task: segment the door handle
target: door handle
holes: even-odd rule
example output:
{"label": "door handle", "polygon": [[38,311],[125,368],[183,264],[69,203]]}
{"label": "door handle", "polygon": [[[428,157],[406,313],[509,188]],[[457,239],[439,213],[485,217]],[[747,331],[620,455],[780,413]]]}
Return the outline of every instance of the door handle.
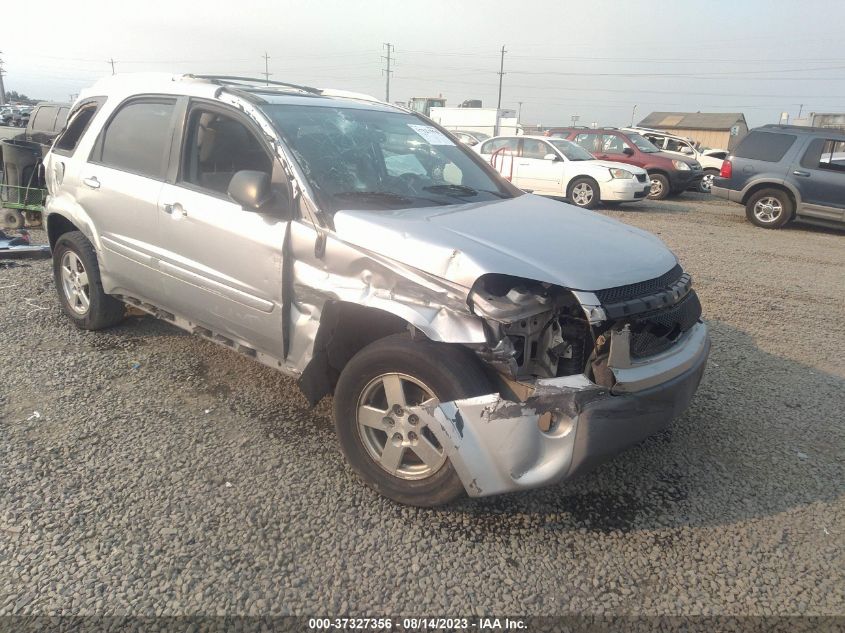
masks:
{"label": "door handle", "polygon": [[810,177],[811,174],[809,172],[800,170],[794,170],[793,173],[794,175],[804,177]]}
{"label": "door handle", "polygon": [[94,176],[88,178],[84,178],[82,182],[90,188],[94,189],[98,189],[100,186],[98,179]]}
{"label": "door handle", "polygon": [[187,211],[180,203],[176,202],[177,203],[168,203],[163,205],[163,209],[165,213],[166,213],[175,219],[188,216]]}

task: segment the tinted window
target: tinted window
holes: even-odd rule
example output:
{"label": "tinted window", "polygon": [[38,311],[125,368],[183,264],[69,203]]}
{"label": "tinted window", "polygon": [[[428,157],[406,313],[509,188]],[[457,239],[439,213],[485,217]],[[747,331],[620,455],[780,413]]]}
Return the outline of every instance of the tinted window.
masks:
{"label": "tinted window", "polygon": [[812,169],[820,169],[841,172],[845,173],[845,141],[819,138],[813,140],[809,145],[801,161],[801,166]]}
{"label": "tinted window", "polygon": [[743,140],[734,152],[735,157],[772,162],[779,162],[795,141],[796,136],[787,134],[766,132],[752,131]]}
{"label": "tinted window", "polygon": [[197,109],[191,113],[182,166],[182,181],[225,195],[232,177],[237,172],[243,170],[253,170],[271,174],[272,162],[262,144],[244,124],[234,118],[216,112]]}
{"label": "tinted window", "polygon": [[523,139],[523,146],[522,155],[524,158],[543,159],[546,154],[554,154],[554,151],[544,142],[534,139]]}
{"label": "tinted window", "polygon": [[481,153],[486,154],[492,153],[499,149],[506,148],[515,153],[518,147],[518,139],[512,138],[499,138],[485,143],[482,147]]}
{"label": "tinted window", "polygon": [[72,116],[65,130],[56,140],[55,149],[73,153],[99,107],[98,102],[81,106]]}
{"label": "tinted window", "polygon": [[171,124],[175,103],[171,101],[141,101],[130,103],[122,107],[111,121],[104,132],[99,162],[107,166],[145,176],[156,178],[163,178],[165,170],[165,156],[169,150],[172,132]]}
{"label": "tinted window", "polygon": [[32,121],[32,129],[39,131],[52,131],[55,122],[57,111],[57,107],[48,106],[38,108]]}

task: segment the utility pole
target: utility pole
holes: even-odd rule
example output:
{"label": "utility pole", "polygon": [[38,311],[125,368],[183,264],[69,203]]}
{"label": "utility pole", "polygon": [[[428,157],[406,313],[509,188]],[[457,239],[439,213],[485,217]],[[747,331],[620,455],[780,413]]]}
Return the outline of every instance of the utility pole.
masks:
{"label": "utility pole", "polygon": [[107,63],[108,63],[111,65],[112,75],[116,74],[115,73],[115,60],[112,58],[110,58]]}
{"label": "utility pole", "polygon": [[263,74],[265,77],[266,86],[267,84],[269,87],[269,77],[271,73],[269,73],[269,54],[265,51],[263,58],[265,62],[265,70]]}
{"label": "utility pole", "polygon": [[[3,79],[5,72],[3,68],[3,61],[0,56],[0,106],[1,106],[6,104],[6,96],[4,84]],[[0,51],[0,55],[3,53]]]}
{"label": "utility pole", "polygon": [[523,102],[519,100],[518,105],[518,117],[517,115],[518,123],[521,118],[521,111]]}
{"label": "utility pole", "polygon": [[391,57],[394,47],[391,43],[384,43],[383,45],[386,50],[386,56],[381,57],[386,60],[386,67],[383,71],[386,77],[385,101],[389,103],[390,101],[390,77],[392,72],[391,67]]}
{"label": "utility pole", "polygon": [[499,75],[499,83],[498,94],[497,109],[501,109],[502,83],[504,73],[503,69],[504,61],[504,56],[506,52],[504,44],[501,50],[500,68]]}
{"label": "utility pole", "polygon": [[797,118],[800,120],[803,109],[803,104],[800,104],[799,108],[799,112]]}
{"label": "utility pole", "polygon": [[634,124],[635,113],[637,109],[637,105],[634,105],[632,110],[631,121],[630,125],[631,125],[632,128]]}

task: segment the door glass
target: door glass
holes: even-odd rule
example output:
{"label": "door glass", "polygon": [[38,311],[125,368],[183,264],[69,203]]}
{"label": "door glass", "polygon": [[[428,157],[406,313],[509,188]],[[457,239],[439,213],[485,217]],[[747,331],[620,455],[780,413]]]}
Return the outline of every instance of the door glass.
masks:
{"label": "door glass", "polygon": [[546,154],[555,153],[552,149],[542,141],[534,139],[524,139],[523,142],[522,158],[538,159],[542,160]]}
{"label": "door glass", "polygon": [[270,174],[272,170],[272,161],[263,145],[245,125],[234,118],[217,112],[198,109],[194,109],[190,114],[188,132],[181,167],[181,181],[188,183],[219,194],[226,194],[231,180],[235,173],[242,170],[253,170]]}
{"label": "door glass", "polygon": [[845,173],[845,141],[826,140],[823,146],[818,167],[822,169]]}
{"label": "door glass", "polygon": [[129,103],[120,109],[104,131],[99,158],[93,157],[95,161],[112,168],[158,179],[163,179],[166,168],[166,156],[169,152],[172,133],[172,118],[175,102],[138,101]]}
{"label": "door glass", "polygon": [[621,137],[614,134],[606,134],[602,136],[602,153],[611,154],[623,154],[624,148],[631,148]]}
{"label": "door glass", "polygon": [[575,143],[591,153],[597,153],[600,149],[597,143],[599,136],[598,134],[586,133],[580,133],[573,139]]}
{"label": "door glass", "polygon": [[518,140],[511,138],[499,138],[487,142],[483,145],[481,153],[487,154],[492,153],[499,149],[506,148],[514,153],[517,151],[518,145]]}
{"label": "door glass", "polygon": [[683,149],[690,146],[686,143],[675,139],[667,139],[665,147],[668,151],[677,152],[683,152]]}

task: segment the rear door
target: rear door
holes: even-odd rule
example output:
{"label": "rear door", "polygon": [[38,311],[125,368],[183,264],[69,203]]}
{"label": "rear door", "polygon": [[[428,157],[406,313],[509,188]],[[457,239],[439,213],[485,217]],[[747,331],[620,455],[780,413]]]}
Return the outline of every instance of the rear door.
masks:
{"label": "rear door", "polygon": [[563,168],[563,162],[559,160],[547,160],[543,158],[550,154],[557,156],[557,152],[552,147],[542,140],[527,138],[523,138],[515,175],[514,182],[519,188],[531,190],[536,193],[543,193],[551,195],[562,195],[561,184]]}
{"label": "rear door", "polygon": [[809,143],[798,165],[793,170],[791,179],[798,188],[802,199],[801,214],[835,221],[845,221],[845,141],[833,139],[816,138]]}
{"label": "rear door", "polygon": [[157,259],[158,221],[157,205],[168,166],[174,127],[177,100],[172,97],[146,96],[130,99],[119,106],[99,134],[87,162],[80,170],[76,196],[78,202],[94,221],[101,243],[101,264],[106,292],[127,294],[160,304],[163,292]]}
{"label": "rear door", "polygon": [[278,358],[283,357],[282,323],[282,253],[288,221],[279,219],[278,214],[247,211],[230,199],[227,192],[231,177],[240,170],[254,170],[272,174],[275,181],[283,177],[260,132],[251,121],[235,108],[199,100],[190,102],[180,140],[181,154],[172,172],[172,183],[164,184],[158,204],[160,259],[168,308],[204,326]]}

